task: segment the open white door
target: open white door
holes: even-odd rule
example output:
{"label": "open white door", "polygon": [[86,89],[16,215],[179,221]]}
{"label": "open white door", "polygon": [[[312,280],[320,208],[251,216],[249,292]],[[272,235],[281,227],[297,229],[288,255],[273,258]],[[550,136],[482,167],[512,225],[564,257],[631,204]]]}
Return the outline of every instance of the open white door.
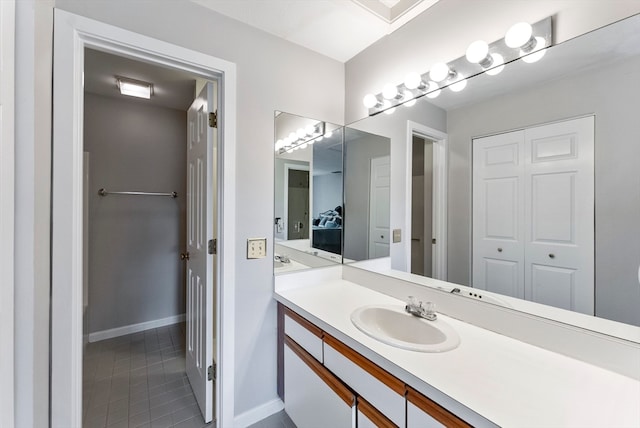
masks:
{"label": "open white door", "polygon": [[390,234],[390,156],[371,158],[370,200],[369,225],[369,259],[389,256]]}
{"label": "open white door", "polygon": [[217,149],[217,134],[210,121],[210,113],[215,112],[215,89],[213,83],[207,83],[188,111],[187,184],[187,258],[186,272],[187,278],[186,343],[186,373],[206,423],[212,421],[214,410],[213,386],[216,376],[216,365],[214,361],[215,334],[216,278],[217,255],[215,249],[217,216],[217,185],[216,181]]}

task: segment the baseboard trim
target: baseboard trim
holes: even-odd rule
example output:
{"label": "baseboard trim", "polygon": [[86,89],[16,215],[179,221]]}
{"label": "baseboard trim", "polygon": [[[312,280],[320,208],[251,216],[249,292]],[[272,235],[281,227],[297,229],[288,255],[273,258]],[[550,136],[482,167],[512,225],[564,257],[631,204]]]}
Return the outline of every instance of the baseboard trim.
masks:
{"label": "baseboard trim", "polygon": [[185,320],[185,314],[180,314],[178,315],[172,316],[161,319],[154,320],[141,323],[124,326],[112,329],[94,332],[89,334],[89,342],[91,343],[139,332],[154,328],[162,327],[186,321]]}
{"label": "baseboard trim", "polygon": [[234,427],[241,428],[247,427],[284,409],[284,405],[283,401],[277,398],[247,411],[239,415],[234,418]]}

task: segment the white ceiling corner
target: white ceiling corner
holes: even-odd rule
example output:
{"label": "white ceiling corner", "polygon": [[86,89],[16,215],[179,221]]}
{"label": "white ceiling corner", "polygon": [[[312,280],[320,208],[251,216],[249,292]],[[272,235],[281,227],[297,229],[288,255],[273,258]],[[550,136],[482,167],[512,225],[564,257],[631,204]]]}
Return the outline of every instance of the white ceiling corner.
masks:
{"label": "white ceiling corner", "polygon": [[344,63],[378,40],[396,29],[440,0],[241,0],[191,0],[194,2],[229,17]]}

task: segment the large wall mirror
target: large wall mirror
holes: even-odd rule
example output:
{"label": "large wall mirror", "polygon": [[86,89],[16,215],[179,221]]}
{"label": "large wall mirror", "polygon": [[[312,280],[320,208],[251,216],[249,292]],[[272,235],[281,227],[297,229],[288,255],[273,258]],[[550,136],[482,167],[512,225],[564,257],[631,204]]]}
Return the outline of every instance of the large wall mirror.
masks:
{"label": "large wall mirror", "polygon": [[274,228],[274,270],[275,274],[342,263],[343,219],[342,207],[343,197],[343,128],[336,124],[276,111],[274,147],[275,151]]}
{"label": "large wall mirror", "polygon": [[[385,264],[392,271],[409,272],[460,284],[463,292],[478,290],[495,303],[572,323],[588,319],[571,314],[581,313],[640,327],[640,119],[640,16],[634,16],[550,48],[538,62],[530,63],[520,60],[509,63],[499,75],[481,74],[470,79],[461,93],[444,88],[434,99],[428,94],[411,107],[398,106],[392,114],[380,113],[347,126],[345,133],[345,261],[383,257],[377,265],[370,260],[356,265],[378,269]],[[400,242],[389,241],[389,255],[368,250],[374,229],[356,234],[350,232],[350,219],[372,219],[372,204],[357,200],[365,191],[350,191],[351,173],[359,169],[349,167],[349,134],[355,134],[387,144],[390,158],[389,229],[398,229]],[[366,160],[373,176],[373,158],[385,156],[377,153]],[[575,323],[588,326],[588,321]]]}

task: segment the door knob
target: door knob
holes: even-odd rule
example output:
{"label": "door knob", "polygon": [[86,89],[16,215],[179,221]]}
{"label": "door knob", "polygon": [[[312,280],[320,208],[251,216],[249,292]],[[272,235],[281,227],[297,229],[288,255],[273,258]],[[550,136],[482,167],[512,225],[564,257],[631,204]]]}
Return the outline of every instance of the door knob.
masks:
{"label": "door knob", "polygon": [[556,256],[552,253],[551,252],[548,256],[550,257],[548,258],[554,259],[555,257]]}
{"label": "door knob", "polygon": [[501,248],[497,248],[498,253],[499,252],[502,252],[504,250]]}
{"label": "door knob", "polygon": [[185,252],[187,253],[181,253],[180,255],[180,259],[184,261],[188,260],[190,259],[190,255],[189,252]]}

